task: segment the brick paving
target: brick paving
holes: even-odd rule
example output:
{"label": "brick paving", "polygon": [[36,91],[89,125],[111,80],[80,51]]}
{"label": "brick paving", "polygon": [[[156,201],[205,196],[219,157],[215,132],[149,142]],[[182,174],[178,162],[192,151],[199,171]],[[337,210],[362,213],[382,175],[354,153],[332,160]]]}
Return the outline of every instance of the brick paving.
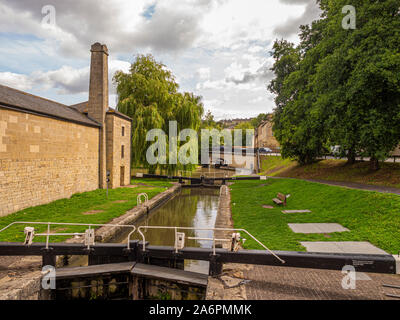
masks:
{"label": "brick paving", "polygon": [[363,280],[356,281],[356,289],[343,289],[341,284],[344,276],[340,271],[295,268],[262,266],[253,266],[243,271],[244,278],[252,281],[245,285],[247,299],[252,300],[379,300],[394,299],[386,296],[385,293],[400,295],[400,290],[382,287],[383,284],[390,284],[400,286],[400,275],[376,274],[370,273],[366,274],[372,279],[371,281]]}

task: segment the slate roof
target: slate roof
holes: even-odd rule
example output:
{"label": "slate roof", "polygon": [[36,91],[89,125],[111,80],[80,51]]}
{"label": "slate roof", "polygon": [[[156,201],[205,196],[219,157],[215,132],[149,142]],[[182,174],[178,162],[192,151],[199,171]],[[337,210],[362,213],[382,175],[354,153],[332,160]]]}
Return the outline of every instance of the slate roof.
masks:
{"label": "slate roof", "polygon": [[[87,112],[88,106],[88,101],[73,105],[70,106],[70,107],[82,113],[83,113]],[[109,107],[107,111],[107,114],[112,114],[119,117],[124,119],[128,121],[132,121],[132,119],[128,116],[114,109]]]}
{"label": "slate roof", "polygon": [[32,113],[77,123],[90,126],[100,127],[101,125],[75,109],[65,105],[21,91],[2,85],[0,85],[0,107],[11,109],[15,109],[22,112]]}

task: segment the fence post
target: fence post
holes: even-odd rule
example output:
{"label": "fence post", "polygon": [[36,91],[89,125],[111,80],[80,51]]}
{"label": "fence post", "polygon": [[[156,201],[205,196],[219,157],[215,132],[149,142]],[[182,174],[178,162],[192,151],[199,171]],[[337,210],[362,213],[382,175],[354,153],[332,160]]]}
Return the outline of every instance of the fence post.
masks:
{"label": "fence post", "polygon": [[219,255],[217,254],[215,255],[211,255],[209,265],[209,275],[215,277],[222,274],[223,268],[223,263],[219,262],[218,261]]}
{"label": "fence post", "polygon": [[56,255],[53,254],[53,248],[49,248],[45,249],[41,249],[43,250],[42,259],[42,265],[43,267],[49,265],[55,267],[56,265]]}

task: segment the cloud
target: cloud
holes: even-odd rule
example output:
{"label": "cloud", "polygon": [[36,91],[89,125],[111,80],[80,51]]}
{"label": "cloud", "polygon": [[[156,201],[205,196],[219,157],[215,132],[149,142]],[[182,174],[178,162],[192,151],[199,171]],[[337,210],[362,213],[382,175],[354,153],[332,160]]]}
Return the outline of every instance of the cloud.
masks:
{"label": "cloud", "polygon": [[45,72],[34,72],[31,76],[35,84],[42,86],[44,90],[48,90],[52,88],[57,89],[59,94],[75,94],[88,92],[89,80],[89,67],[79,69],[75,69],[68,66],[64,66],[57,70]]}
{"label": "cloud", "polygon": [[[134,55],[152,53],[157,60],[167,65],[179,81],[181,90],[190,91],[202,96],[212,111],[220,115],[249,116],[272,111],[274,104],[265,87],[271,77],[269,52],[276,34],[275,29],[284,34],[295,34],[307,12],[302,12],[316,3],[306,0],[252,0],[248,2],[240,0],[69,0],[0,0],[0,82],[24,90],[30,90],[37,94],[65,103],[82,101],[88,97],[90,45],[95,42],[107,43],[110,53],[110,104],[114,103],[117,96],[111,77],[118,68],[127,72]],[[49,4],[56,8],[56,27],[42,26],[42,7]]]}
{"label": "cloud", "polygon": [[272,79],[273,75],[270,70],[270,67],[266,64],[261,66],[256,71],[251,71],[246,68],[244,68],[236,63],[234,63],[227,68],[228,77],[224,79],[228,82],[232,82],[236,84],[244,84],[259,81],[265,82]]}
{"label": "cloud", "polygon": [[0,83],[4,85],[24,91],[31,89],[33,84],[32,82],[27,75],[8,72],[0,72]]}
{"label": "cloud", "polygon": [[197,69],[196,73],[200,80],[206,80],[210,79],[210,76],[211,72],[209,67],[205,67]]}
{"label": "cloud", "polygon": [[[60,69],[43,72],[44,71],[37,71],[33,72],[29,75],[20,74],[8,72],[4,72],[0,73],[0,84],[6,85],[20,90],[27,91],[35,87],[39,87],[45,91],[56,89],[58,94],[62,95],[73,94],[88,94],[89,86],[90,68],[89,66],[82,68],[75,68],[68,66],[62,66]],[[115,94],[115,87],[111,80],[116,71],[121,70],[125,72],[129,72],[130,63],[118,60],[110,60],[109,65],[109,74],[110,94]]]}
{"label": "cloud", "polygon": [[261,96],[250,100],[249,103],[251,104],[255,104],[265,100],[265,97]]}
{"label": "cloud", "polygon": [[309,24],[320,17],[321,11],[315,0],[279,0],[283,3],[290,5],[306,5],[305,9],[302,15],[298,17],[293,18],[293,17],[287,19],[286,22],[278,26],[274,29],[274,33],[285,38],[298,33],[300,25]]}
{"label": "cloud", "polygon": [[119,52],[131,53],[132,47],[139,48],[150,48],[154,50],[178,51],[190,47],[201,33],[200,22],[205,14],[214,7],[225,1],[197,0],[181,0],[177,7],[175,0],[152,1],[149,6],[149,1],[143,0],[128,1],[124,0],[68,0],[52,0],[51,4],[56,10],[56,27],[50,28],[42,24],[43,19],[42,8],[50,2],[46,0],[33,1],[29,0],[2,0],[0,7],[0,27],[3,32],[29,33],[57,44],[61,54],[83,57],[86,52],[89,44],[96,42],[106,43],[115,50]]}
{"label": "cloud", "polygon": [[243,58],[246,62],[248,66],[246,67],[239,63],[235,62],[225,69],[226,78],[224,79],[228,82],[232,82],[236,84],[244,84],[254,82],[266,82],[272,79],[273,75],[270,69],[273,63],[273,61],[267,58],[247,54],[243,54]]}

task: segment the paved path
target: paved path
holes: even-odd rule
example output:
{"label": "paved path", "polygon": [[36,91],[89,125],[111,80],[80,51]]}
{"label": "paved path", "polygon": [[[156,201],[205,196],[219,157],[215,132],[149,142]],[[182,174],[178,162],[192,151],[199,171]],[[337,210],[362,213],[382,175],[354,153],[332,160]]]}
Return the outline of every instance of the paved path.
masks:
{"label": "paved path", "polygon": [[273,179],[288,179],[301,180],[311,182],[319,183],[328,185],[339,186],[354,189],[364,190],[369,191],[373,191],[383,193],[391,193],[400,195],[400,188],[389,187],[381,186],[370,185],[358,183],[350,182],[343,182],[326,180],[314,179],[302,179],[298,178],[282,177],[274,177],[268,176],[268,178]]}
{"label": "paved path", "polygon": [[245,285],[247,299],[254,300],[360,300],[380,300],[393,299],[385,295],[385,293],[400,295],[400,290],[382,287],[383,284],[389,284],[400,285],[400,277],[396,275],[377,274],[367,273],[372,280],[368,281],[356,281],[356,290],[349,289],[347,290],[342,288],[342,280],[344,276],[340,271],[279,267],[261,266],[254,266],[247,270],[243,271],[244,278],[252,281]]}

